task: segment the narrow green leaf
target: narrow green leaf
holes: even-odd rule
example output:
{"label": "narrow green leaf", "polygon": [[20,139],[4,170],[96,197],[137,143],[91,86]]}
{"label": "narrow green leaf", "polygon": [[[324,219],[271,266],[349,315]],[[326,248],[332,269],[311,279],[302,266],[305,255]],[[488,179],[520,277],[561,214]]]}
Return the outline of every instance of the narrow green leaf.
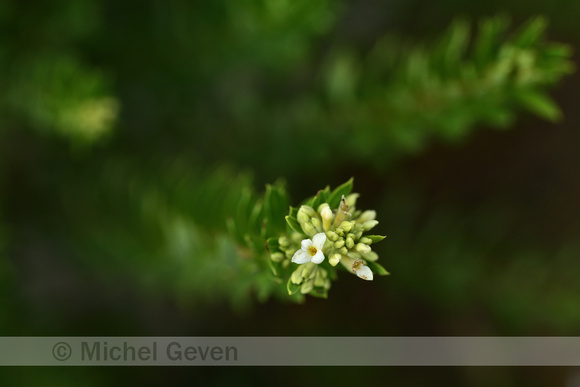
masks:
{"label": "narrow green leaf", "polygon": [[268,265],[274,276],[278,276],[279,269],[278,264],[270,259],[268,259]]}
{"label": "narrow green leaf", "polygon": [[290,216],[296,218],[297,218],[298,210],[300,209],[290,206],[289,215]]}
{"label": "narrow green leaf", "polygon": [[479,24],[478,32],[474,46],[474,60],[479,69],[484,68],[489,61],[495,59],[495,54],[498,46],[501,42],[500,36],[505,32],[509,24],[509,17],[501,15],[485,20]]}
{"label": "narrow green leaf", "polygon": [[302,229],[299,223],[296,218],[290,216],[286,216],[285,218],[287,223],[290,227],[293,230],[301,234],[306,235]]}
{"label": "narrow green leaf", "polygon": [[236,207],[235,224],[236,228],[239,235],[249,232],[248,226],[249,222],[250,215],[252,210],[252,192],[248,187],[244,187],[241,191],[237,208]]}
{"label": "narrow green leaf", "polygon": [[310,204],[309,205],[316,211],[321,202],[320,201],[320,197],[317,195],[315,195],[310,202]]}
{"label": "narrow green leaf", "polygon": [[570,45],[561,43],[552,43],[545,48],[542,54],[543,57],[547,57],[556,58],[560,59],[561,58],[569,59],[573,53],[573,49]]}
{"label": "narrow green leaf", "polygon": [[381,265],[375,262],[373,262],[367,261],[367,265],[371,270],[374,273],[372,274],[385,275],[390,275],[390,273]]}
{"label": "narrow green leaf", "polygon": [[446,76],[456,77],[457,67],[464,64],[460,61],[465,53],[469,40],[469,31],[470,27],[468,21],[461,19],[457,19],[453,23],[444,36],[438,43],[436,48],[433,51],[432,58],[434,66],[438,68],[440,72]]}
{"label": "narrow green leaf", "polygon": [[386,238],[386,236],[374,235],[365,235],[363,236],[372,240],[372,243],[376,243],[381,241]]}
{"label": "narrow green leaf", "polygon": [[329,198],[330,194],[330,187],[328,186],[326,186],[323,190],[319,191],[318,195],[320,198],[320,204],[324,203],[328,203]]}
{"label": "narrow green leaf", "polygon": [[309,204],[314,210],[317,210],[320,205],[324,203],[327,203],[330,193],[330,189],[328,186],[323,190],[319,190],[317,194],[313,197]]}
{"label": "narrow green leaf", "polygon": [[526,48],[536,43],[546,28],[548,23],[544,17],[535,17],[528,22],[522,27],[521,27],[520,31],[514,39],[513,42],[515,45],[521,48]]}
{"label": "narrow green leaf", "polygon": [[257,235],[261,235],[263,222],[263,209],[262,202],[258,200],[256,202],[251,210],[250,215],[248,221],[248,231]]}
{"label": "narrow green leaf", "polygon": [[290,279],[289,279],[287,283],[287,288],[289,295],[292,295],[296,293],[300,290],[301,286],[301,285],[294,284]]}
{"label": "narrow green leaf", "polygon": [[284,217],[289,204],[288,198],[282,183],[278,183],[275,185],[267,185],[264,201],[265,231],[266,236],[273,235],[278,235],[285,231],[285,226]]}
{"label": "narrow green leaf", "polygon": [[319,199],[318,195],[315,195],[308,201],[308,205],[313,208],[315,212],[316,210],[320,204],[320,197]]}
{"label": "narrow green leaf", "polygon": [[468,44],[469,40],[469,24],[466,20],[459,19],[453,22],[451,29],[451,35],[450,39],[449,44],[446,51],[446,60],[449,65],[460,60],[464,54]]}
{"label": "narrow green leaf", "polygon": [[562,118],[562,114],[556,103],[546,95],[537,91],[529,90],[525,92],[517,94],[516,97],[522,105],[532,112],[550,121],[554,122],[559,120]]}
{"label": "narrow green leaf", "polygon": [[337,209],[340,204],[341,199],[343,195],[346,196],[351,193],[353,186],[353,182],[354,178],[350,178],[349,180],[336,188],[329,196],[328,203],[331,209]]}
{"label": "narrow green leaf", "polygon": [[280,251],[279,246],[278,238],[274,237],[270,237],[272,238],[268,238],[267,243],[267,247],[269,252],[272,253]]}

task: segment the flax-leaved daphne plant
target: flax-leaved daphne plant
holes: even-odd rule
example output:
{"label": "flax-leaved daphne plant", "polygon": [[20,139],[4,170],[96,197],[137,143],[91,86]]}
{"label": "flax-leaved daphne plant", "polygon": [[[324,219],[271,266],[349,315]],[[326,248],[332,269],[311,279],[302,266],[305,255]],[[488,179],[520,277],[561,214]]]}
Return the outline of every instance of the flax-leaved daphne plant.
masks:
{"label": "flax-leaved daphne plant", "polygon": [[298,208],[290,207],[290,212],[286,217],[286,232],[279,236],[268,239],[268,249],[270,253],[270,266],[274,275],[287,281],[287,290],[290,295],[298,293],[326,298],[331,285],[331,281],[337,278],[336,269],[344,269],[364,280],[371,281],[375,275],[388,275],[387,271],[377,263],[378,255],[371,249],[373,244],[383,240],[385,236],[367,234],[378,224],[374,210],[363,211],[356,208],[356,202],[359,194],[351,193],[354,179],[351,179],[331,192],[329,187],[319,191],[316,196],[309,198]]}

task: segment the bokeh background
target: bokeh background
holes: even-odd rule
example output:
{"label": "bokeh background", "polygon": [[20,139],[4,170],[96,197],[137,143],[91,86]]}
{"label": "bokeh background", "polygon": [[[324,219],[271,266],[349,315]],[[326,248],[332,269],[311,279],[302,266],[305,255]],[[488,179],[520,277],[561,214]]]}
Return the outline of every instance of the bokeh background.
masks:
{"label": "bokeh background", "polygon": [[[565,59],[569,49],[541,42],[562,42],[574,49],[580,41],[580,3],[573,1],[319,1],[295,0],[185,1],[7,0],[0,2],[0,323],[2,336],[126,335],[131,336],[432,336],[445,335],[574,336],[580,334],[580,179],[580,140],[577,105],[579,79]],[[334,187],[353,176],[360,207],[378,211],[377,233],[389,236],[375,248],[391,275],[367,283],[345,273],[333,285],[328,300],[309,298],[299,305],[275,296],[265,297],[252,288],[252,273],[235,266],[236,253],[226,235],[220,199],[225,191],[246,187],[261,195],[266,184],[284,178],[295,205],[327,185]],[[292,368],[257,369],[142,369],[100,368],[0,370],[1,385],[91,385],[203,380],[214,385],[248,385],[342,383],[425,385],[570,386],[579,379],[574,368]],[[540,14],[550,22],[545,32],[522,55],[500,50],[529,19]],[[477,30],[485,24],[506,31],[490,43],[496,49],[479,55],[461,54],[461,45],[477,46]]]}

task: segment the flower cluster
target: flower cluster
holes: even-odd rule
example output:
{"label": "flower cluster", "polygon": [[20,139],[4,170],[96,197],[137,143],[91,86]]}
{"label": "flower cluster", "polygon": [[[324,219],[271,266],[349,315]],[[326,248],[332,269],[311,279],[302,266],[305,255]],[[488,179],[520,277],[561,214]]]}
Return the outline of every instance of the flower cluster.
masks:
{"label": "flower cluster", "polygon": [[373,242],[383,239],[383,237],[373,238],[363,236],[364,232],[370,230],[378,224],[375,211],[371,210],[360,213],[353,211],[358,194],[351,194],[347,199],[343,196],[337,210],[333,212],[327,203],[321,204],[316,212],[308,205],[301,206],[298,212],[297,219],[306,234],[313,237],[312,241],[306,239],[302,241],[302,249],[296,252],[291,261],[299,264],[307,262],[321,263],[324,258],[324,253],[328,256],[330,265],[335,266],[340,263],[364,280],[373,280],[373,273],[364,263],[368,261],[377,261],[378,255],[369,247]]}
{"label": "flower cluster", "polygon": [[372,250],[371,245],[382,240],[384,236],[365,234],[377,225],[376,212],[372,210],[360,211],[355,208],[358,194],[343,195],[338,196],[335,194],[340,187],[332,193],[327,189],[319,192],[317,196],[304,204],[297,210],[293,208],[286,218],[291,230],[289,234],[279,237],[273,246],[277,249],[271,253],[272,261],[284,268],[292,270],[288,283],[289,293],[297,292],[325,297],[330,285],[330,281],[336,278],[335,268],[339,265],[360,278],[369,281],[373,280],[373,274],[386,275],[387,271],[377,263],[378,255]]}

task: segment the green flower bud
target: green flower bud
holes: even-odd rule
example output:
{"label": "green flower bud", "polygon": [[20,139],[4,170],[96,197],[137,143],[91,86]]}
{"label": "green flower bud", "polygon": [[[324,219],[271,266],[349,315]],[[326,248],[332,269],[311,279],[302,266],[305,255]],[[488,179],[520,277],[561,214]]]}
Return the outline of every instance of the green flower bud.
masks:
{"label": "green flower bud", "polygon": [[314,286],[319,287],[323,287],[326,281],[325,276],[322,275],[322,273],[327,272],[324,270],[318,270],[317,274],[316,274],[314,282]]}
{"label": "green flower bud", "polygon": [[315,210],[310,206],[306,205],[302,205],[301,208],[301,210],[305,212],[309,217],[316,217],[317,215]]}
{"label": "green flower bud", "polygon": [[345,244],[345,243],[344,239],[342,239],[338,240],[338,241],[334,243],[334,247],[337,249],[338,249],[342,248]]}
{"label": "green flower bud", "polygon": [[296,244],[300,245],[302,240],[303,240],[303,235],[297,232],[292,232],[291,237],[292,242]]}
{"label": "green flower bud", "polygon": [[337,254],[334,254],[330,257],[329,262],[332,266],[336,266],[340,261],[342,257],[341,254],[335,253]]}
{"label": "green flower bud", "polygon": [[278,240],[278,242],[281,247],[288,247],[290,244],[290,240],[285,236],[281,236]]}
{"label": "green flower bud", "polygon": [[329,204],[327,203],[323,203],[319,205],[317,209],[317,214],[318,212],[321,216],[322,214],[322,210],[323,212],[324,208],[328,207],[329,209]]}
{"label": "green flower bud", "polygon": [[376,252],[372,251],[368,252],[369,253],[364,254],[364,259],[368,261],[374,262],[374,261],[378,260],[378,255]]}
{"label": "green flower bud", "polygon": [[312,237],[316,234],[318,233],[318,232],[314,226],[309,222],[302,224],[302,228],[305,233],[309,236]]}
{"label": "green flower bud", "polygon": [[340,254],[345,255],[349,254],[348,253],[348,249],[345,245],[345,247],[343,247],[339,250],[338,250]]}
{"label": "green flower bud", "polygon": [[369,245],[372,244],[372,240],[369,238],[365,237],[361,237],[359,241],[362,243]]}
{"label": "green flower bud", "polygon": [[323,251],[327,251],[331,250],[334,246],[334,243],[331,241],[327,239],[324,244],[323,247]]}
{"label": "green flower bud", "polygon": [[305,214],[307,213],[303,212],[299,211],[297,215],[297,219],[299,223],[300,224],[302,225],[310,220],[310,218]]}
{"label": "green flower bud", "polygon": [[281,264],[283,269],[286,269],[290,266],[291,260],[289,259],[285,260],[283,260]]}
{"label": "green flower bud", "polygon": [[358,243],[355,248],[356,250],[357,251],[363,254],[371,251],[371,247],[363,243]]}
{"label": "green flower bud", "polygon": [[348,221],[345,221],[340,224],[339,228],[345,231],[345,232],[349,232],[353,227],[353,225],[352,223]]}
{"label": "green flower bud", "polygon": [[339,236],[335,232],[331,231],[326,231],[327,238],[331,241],[335,241],[338,240]]}
{"label": "green flower bud", "polygon": [[376,217],[376,211],[372,210],[366,210],[368,211],[364,211],[357,220],[357,222],[362,223],[364,223],[370,220],[374,220]]}
{"label": "green flower bud", "polygon": [[323,227],[326,231],[330,229],[332,220],[333,219],[333,215],[332,211],[328,205],[329,204],[325,204],[321,211],[320,211],[323,223]]}
{"label": "green flower bud", "polygon": [[302,281],[302,273],[304,270],[305,265],[300,265],[291,275],[290,279],[292,283],[299,285]]}
{"label": "green flower bud", "polygon": [[354,241],[352,237],[348,236],[346,240],[346,246],[348,249],[352,249],[354,246]]}
{"label": "green flower bud", "polygon": [[272,261],[277,262],[281,262],[285,257],[283,253],[279,252],[274,252],[276,253],[272,253],[271,256]]}
{"label": "green flower bud", "polygon": [[358,198],[360,195],[357,193],[353,193],[349,195],[348,195],[345,200],[347,205],[350,207],[354,207]]}
{"label": "green flower bud", "polygon": [[302,272],[302,277],[306,279],[312,277],[317,267],[317,265],[311,262],[301,265],[304,266],[304,270]]}
{"label": "green flower bud", "polygon": [[369,231],[370,230],[378,224],[378,221],[374,220],[369,220],[363,223],[363,227],[365,231]]}
{"label": "green flower bud", "polygon": [[314,218],[312,218],[311,221],[312,224],[318,232],[321,232],[322,230],[322,223],[320,219],[316,217]]}
{"label": "green flower bud", "polygon": [[312,207],[306,205],[302,205],[299,210],[297,215],[297,219],[300,224],[308,222],[311,218],[316,217],[316,213]]}
{"label": "green flower bud", "polygon": [[302,284],[302,285],[300,290],[302,294],[306,294],[313,290],[314,285],[314,281],[315,280],[311,279]]}

